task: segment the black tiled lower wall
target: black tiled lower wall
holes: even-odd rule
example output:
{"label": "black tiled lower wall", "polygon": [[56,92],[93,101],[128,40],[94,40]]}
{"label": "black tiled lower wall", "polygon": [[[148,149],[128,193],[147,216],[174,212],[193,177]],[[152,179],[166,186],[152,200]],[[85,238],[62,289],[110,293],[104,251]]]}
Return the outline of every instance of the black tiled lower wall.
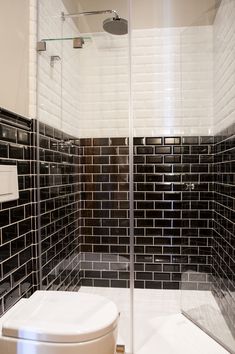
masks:
{"label": "black tiled lower wall", "polygon": [[[179,289],[183,273],[184,288],[191,289],[209,289],[211,269],[212,205],[213,196],[212,163],[211,147],[213,143],[213,137],[143,138],[134,138],[134,188],[135,286],[140,288]],[[82,151],[83,180],[82,241],[82,254],[83,284],[98,286],[128,286],[129,275],[129,229],[128,214],[129,204],[128,165],[129,161],[128,138],[107,138],[105,139],[81,139]]]}
{"label": "black tiled lower wall", "polygon": [[39,132],[39,192],[38,199],[40,200],[39,215],[40,240],[39,242],[41,249],[41,274],[42,288],[49,290],[77,290],[80,283],[80,258],[79,254],[80,250],[80,176],[80,150],[78,140],[74,137],[68,135],[47,125],[40,123]]}
{"label": "black tiled lower wall", "polygon": [[82,177],[83,186],[81,219],[82,225],[81,231],[82,245],[81,245],[83,285],[98,286],[128,287],[129,281],[129,215],[129,151],[127,138],[106,138],[104,139],[81,139],[82,156],[81,163],[83,168]]}
{"label": "black tiled lower wall", "polygon": [[184,289],[208,289],[210,285],[211,261],[212,213],[211,206],[213,198],[212,177],[211,173],[212,163],[211,147],[214,140],[210,137],[170,137],[146,138],[134,138],[134,175],[135,245],[136,287],[166,289],[179,289],[182,280]]}
{"label": "black tiled lower wall", "polygon": [[17,165],[19,190],[19,199],[15,201],[0,203],[0,316],[22,297],[30,296],[37,288],[59,290],[77,290],[80,285],[80,191],[81,187],[80,178],[81,173],[80,166],[80,150],[78,140],[44,124],[40,124],[39,135],[39,149],[37,149],[37,122],[17,115],[0,108],[0,165]]}
{"label": "black tiled lower wall", "polygon": [[[36,122],[0,109],[0,164],[12,164],[18,166],[20,196],[19,200],[0,204],[0,313],[4,312],[20,298],[29,295],[41,285],[43,289],[66,290],[76,290],[81,285],[123,287],[128,287],[130,274],[129,197],[129,147],[127,138],[76,139],[46,125],[40,124],[39,151],[36,147]],[[144,288],[177,289],[182,285],[184,289],[210,289],[211,285],[220,306],[231,328],[235,325],[234,205],[235,140],[233,126],[214,138],[210,137],[160,137],[154,138],[142,137],[134,139],[134,201],[135,287]],[[35,208],[40,199],[40,209]],[[42,251],[42,258],[37,257]]]}
{"label": "black tiled lower wall", "polygon": [[34,290],[37,283],[36,279],[34,254],[35,256],[35,234],[33,230],[34,216],[34,198],[33,200],[34,186],[32,172],[31,125],[31,121],[2,109],[0,109],[0,165],[17,165],[18,173],[19,199],[12,201],[0,203],[0,315],[11,307],[17,301],[22,297],[29,296]]}
{"label": "black tiled lower wall", "polygon": [[212,247],[213,245],[212,269],[213,275],[213,290],[217,300],[227,322],[234,333],[235,329],[235,222],[235,147],[235,124],[217,136],[215,137],[214,154],[214,198],[214,203],[213,207],[214,211],[213,224],[214,233]]}

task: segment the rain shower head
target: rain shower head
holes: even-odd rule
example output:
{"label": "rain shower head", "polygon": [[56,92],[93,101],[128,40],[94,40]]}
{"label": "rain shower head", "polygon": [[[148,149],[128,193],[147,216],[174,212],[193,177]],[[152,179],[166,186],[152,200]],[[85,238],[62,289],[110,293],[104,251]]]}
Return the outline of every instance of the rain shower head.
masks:
{"label": "rain shower head", "polygon": [[128,33],[128,21],[125,19],[119,17],[115,17],[113,18],[109,18],[103,21],[103,29],[107,32],[114,35],[123,35]]}
{"label": "rain shower head", "polygon": [[104,20],[103,25],[103,29],[107,32],[114,35],[123,35],[128,33],[128,22],[126,19],[120,18],[116,11],[117,10],[101,10],[97,11],[90,11],[72,14],[64,14],[62,11],[62,19],[65,20],[65,18],[76,18],[82,16],[86,16],[103,14],[107,13],[112,14],[114,14],[114,16],[115,17]]}

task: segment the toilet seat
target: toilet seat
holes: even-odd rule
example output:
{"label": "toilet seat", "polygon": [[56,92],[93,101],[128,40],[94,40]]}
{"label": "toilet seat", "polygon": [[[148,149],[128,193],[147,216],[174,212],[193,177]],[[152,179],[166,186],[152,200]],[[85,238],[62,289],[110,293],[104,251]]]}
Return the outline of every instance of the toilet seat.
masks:
{"label": "toilet seat", "polygon": [[2,336],[4,337],[42,342],[59,343],[80,343],[89,341],[104,336],[115,329],[117,325],[119,314],[116,305],[111,301],[101,296],[91,294],[59,291],[36,291],[30,298],[19,303],[15,310],[6,319],[2,324]]}

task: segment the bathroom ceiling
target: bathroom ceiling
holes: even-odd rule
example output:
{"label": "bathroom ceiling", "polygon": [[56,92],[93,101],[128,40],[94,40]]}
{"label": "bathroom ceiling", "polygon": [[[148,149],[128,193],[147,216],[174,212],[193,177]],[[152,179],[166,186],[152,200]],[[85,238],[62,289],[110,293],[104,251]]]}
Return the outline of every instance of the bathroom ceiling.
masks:
{"label": "bathroom ceiling", "polygon": [[[133,28],[138,29],[160,27],[175,27],[188,26],[209,25],[213,24],[214,19],[221,0],[133,0]],[[74,12],[110,9],[117,10],[120,16],[126,18],[128,17],[128,4],[127,0],[63,0],[69,13]],[[102,26],[102,19],[107,18],[107,14],[103,16],[87,16],[76,20],[80,31],[83,32],[96,32],[103,31]]]}

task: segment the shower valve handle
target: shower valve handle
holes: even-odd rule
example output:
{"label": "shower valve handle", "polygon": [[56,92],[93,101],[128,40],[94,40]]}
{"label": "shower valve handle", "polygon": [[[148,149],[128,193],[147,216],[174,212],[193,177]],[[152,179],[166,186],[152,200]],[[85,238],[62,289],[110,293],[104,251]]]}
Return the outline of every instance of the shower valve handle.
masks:
{"label": "shower valve handle", "polygon": [[188,191],[194,190],[195,188],[195,184],[193,183],[185,183],[185,189]]}

